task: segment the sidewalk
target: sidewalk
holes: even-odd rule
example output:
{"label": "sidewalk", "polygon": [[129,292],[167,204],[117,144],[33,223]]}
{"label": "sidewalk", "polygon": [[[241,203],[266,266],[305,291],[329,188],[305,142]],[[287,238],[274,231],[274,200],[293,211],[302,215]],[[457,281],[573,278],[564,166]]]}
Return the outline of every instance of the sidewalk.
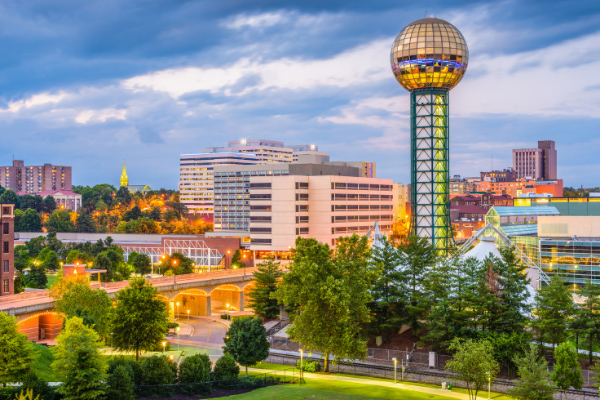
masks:
{"label": "sidewalk", "polygon": [[[419,392],[437,396],[442,396],[455,399],[469,400],[468,394],[455,392],[450,390],[446,390],[414,385],[410,385],[382,380],[378,380],[366,378],[357,378],[342,376],[335,374],[320,374],[308,373],[304,372],[304,379],[311,379],[331,381],[337,381],[360,384],[363,385],[371,385]],[[282,372],[277,370],[272,370],[252,368],[248,368],[249,371],[264,373],[270,373],[277,374]],[[487,400],[487,391],[480,391],[481,396],[476,397],[479,400]]]}

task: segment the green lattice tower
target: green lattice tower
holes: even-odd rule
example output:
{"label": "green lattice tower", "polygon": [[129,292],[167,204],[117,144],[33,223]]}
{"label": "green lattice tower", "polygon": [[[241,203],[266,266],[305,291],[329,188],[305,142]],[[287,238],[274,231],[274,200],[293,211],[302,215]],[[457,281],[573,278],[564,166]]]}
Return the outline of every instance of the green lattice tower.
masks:
{"label": "green lattice tower", "polygon": [[449,187],[449,159],[448,90],[436,88],[411,89],[411,234],[429,238],[439,252],[444,254],[454,246],[450,216]]}

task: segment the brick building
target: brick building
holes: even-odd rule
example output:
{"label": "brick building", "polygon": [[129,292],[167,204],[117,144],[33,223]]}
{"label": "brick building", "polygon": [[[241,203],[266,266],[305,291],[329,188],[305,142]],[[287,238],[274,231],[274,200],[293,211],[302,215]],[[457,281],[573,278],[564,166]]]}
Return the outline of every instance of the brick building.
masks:
{"label": "brick building", "polygon": [[14,294],[14,204],[0,204],[0,221],[1,225],[0,235],[1,239],[0,266],[0,296]]}
{"label": "brick building", "polygon": [[0,182],[0,185],[7,189],[10,189],[16,192],[22,192],[26,194],[36,194],[42,191],[72,190],[72,168],[69,166],[59,166],[48,164],[33,166],[25,166],[23,160],[14,160],[12,166],[4,166],[0,167],[0,173],[3,177]]}

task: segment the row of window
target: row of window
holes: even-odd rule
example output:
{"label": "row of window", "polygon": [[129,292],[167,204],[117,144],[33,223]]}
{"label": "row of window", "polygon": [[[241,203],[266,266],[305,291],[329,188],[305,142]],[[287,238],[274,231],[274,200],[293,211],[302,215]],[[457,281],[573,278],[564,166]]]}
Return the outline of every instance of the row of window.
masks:
{"label": "row of window", "polygon": [[350,215],[348,216],[332,216],[332,223],[339,222],[367,221],[377,221],[381,220],[386,221],[391,221],[394,217],[391,215]]}
{"label": "row of window", "polygon": [[[338,227],[332,228],[332,234],[348,232],[354,232],[367,231],[372,227],[370,226],[354,226],[352,227]],[[384,230],[391,229],[391,225],[380,225],[380,229]]]}
{"label": "row of window", "polygon": [[332,193],[331,198],[332,201],[338,201],[349,200],[354,201],[361,200],[392,200],[394,196],[390,195],[367,194],[345,193]]}
{"label": "row of window", "polygon": [[331,182],[331,189],[339,189],[362,190],[374,190],[389,191],[393,190],[393,185],[377,184],[359,184],[353,183]]}
{"label": "row of window", "polygon": [[375,204],[359,204],[361,205],[353,204],[348,205],[344,204],[337,204],[332,206],[332,212],[340,211],[353,210],[392,210],[394,205],[389,205],[385,204],[381,205]]}

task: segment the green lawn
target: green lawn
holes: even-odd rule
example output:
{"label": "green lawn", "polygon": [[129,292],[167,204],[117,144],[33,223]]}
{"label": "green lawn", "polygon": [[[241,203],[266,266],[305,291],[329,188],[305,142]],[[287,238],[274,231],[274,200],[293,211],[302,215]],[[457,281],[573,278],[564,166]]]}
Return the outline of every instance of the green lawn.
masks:
{"label": "green lawn", "polygon": [[48,274],[47,277],[48,280],[46,288],[47,286],[48,290],[58,279],[59,278],[57,274],[51,275]]}
{"label": "green lawn", "polygon": [[39,354],[38,360],[34,363],[33,368],[37,375],[43,380],[50,382],[54,382],[63,381],[59,374],[54,371],[50,366],[54,359],[52,354],[50,348],[38,344],[34,344],[35,347]]}
{"label": "green lawn", "polygon": [[226,397],[221,397],[233,400],[269,400],[273,399],[298,400],[304,399],[319,400],[362,400],[385,399],[419,400],[428,399],[449,399],[449,397],[433,395],[406,390],[400,390],[391,388],[336,381],[323,381],[314,379],[309,381],[304,385],[285,385],[271,386],[266,388],[260,389],[244,394]]}

